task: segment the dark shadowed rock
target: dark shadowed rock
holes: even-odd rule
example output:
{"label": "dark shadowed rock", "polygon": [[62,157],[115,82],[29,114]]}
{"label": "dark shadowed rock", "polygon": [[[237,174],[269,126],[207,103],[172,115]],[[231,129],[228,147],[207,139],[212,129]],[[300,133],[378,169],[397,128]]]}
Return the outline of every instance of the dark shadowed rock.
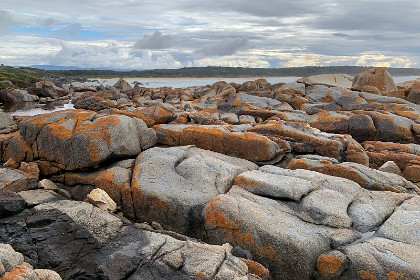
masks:
{"label": "dark shadowed rock", "polygon": [[18,251],[24,255],[26,261],[36,267],[54,269],[64,279],[194,279],[248,279],[248,264],[231,255],[229,247],[209,245],[188,240],[179,240],[163,234],[137,229],[131,226],[123,226],[120,219],[94,207],[87,203],[62,200],[57,202],[40,204],[23,214],[7,219],[0,219],[0,241],[9,243]]}
{"label": "dark shadowed rock", "polygon": [[0,191],[0,217],[4,217],[16,214],[24,210],[26,204],[23,198],[17,194],[13,192],[9,191]]}

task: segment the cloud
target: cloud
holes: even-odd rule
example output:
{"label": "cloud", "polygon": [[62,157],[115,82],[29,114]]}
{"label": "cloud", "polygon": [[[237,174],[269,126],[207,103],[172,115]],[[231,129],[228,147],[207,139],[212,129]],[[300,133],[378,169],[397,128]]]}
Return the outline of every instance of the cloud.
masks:
{"label": "cloud", "polygon": [[42,18],[38,20],[39,27],[40,26],[44,28],[49,28],[54,26],[58,24],[60,22],[57,19],[50,17],[46,18]]}
{"label": "cloud", "polygon": [[[0,15],[0,35],[2,39],[0,46],[0,59],[14,65],[36,60],[49,61],[62,48],[59,41],[69,45],[60,54],[65,63],[81,63],[82,68],[105,64],[108,59],[121,68],[154,68],[165,67],[163,61],[168,62],[169,67],[191,65],[239,65],[243,66],[268,65],[272,67],[278,64],[292,66],[306,65],[371,64],[410,65],[420,68],[419,38],[418,33],[420,4],[418,0],[383,1],[379,3],[369,0],[340,1],[336,0],[303,0],[297,1],[275,0],[263,0],[258,3],[240,0],[222,0],[204,1],[186,0],[171,1],[155,0],[110,0],[96,6],[91,0],[60,1],[48,0],[39,1],[27,0],[3,0]],[[38,42],[50,42],[47,46]],[[68,57],[72,51],[75,58]],[[116,44],[116,50],[109,44]],[[56,58],[55,63],[62,63]]]}
{"label": "cloud", "polygon": [[0,10],[0,34],[8,30],[11,25],[13,22],[12,16],[11,16],[10,12],[2,10]]}
{"label": "cloud", "polygon": [[99,44],[95,44],[65,43],[63,42],[59,51],[54,54],[49,54],[47,60],[48,64],[60,66],[74,66],[88,68],[128,69],[172,68],[177,68],[182,67],[182,64],[174,59],[170,54],[162,53],[155,53],[149,50],[144,50],[139,53],[138,52],[134,54],[130,45],[118,45],[117,43]]}
{"label": "cloud", "polygon": [[240,50],[245,48],[248,44],[250,40],[243,38],[227,38],[220,41],[215,42],[211,42],[207,44],[197,51],[197,53],[206,57],[211,56],[226,56],[234,54]]}
{"label": "cloud", "polygon": [[139,49],[150,49],[152,50],[167,49],[173,46],[174,42],[174,40],[173,36],[169,35],[164,35],[159,31],[155,31],[153,34],[149,35],[145,35],[142,37],[144,38],[139,40],[135,43],[134,48]]}

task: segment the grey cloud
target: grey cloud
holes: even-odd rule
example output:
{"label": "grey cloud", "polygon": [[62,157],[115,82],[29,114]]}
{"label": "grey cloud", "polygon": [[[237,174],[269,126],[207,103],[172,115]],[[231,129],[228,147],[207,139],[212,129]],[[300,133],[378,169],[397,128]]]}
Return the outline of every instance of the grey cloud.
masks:
{"label": "grey cloud", "polygon": [[153,34],[149,35],[144,35],[143,39],[138,40],[135,44],[133,48],[142,49],[165,49],[169,48],[173,46],[174,40],[173,36],[169,35],[164,35],[160,32],[156,30]]}
{"label": "grey cloud", "polygon": [[0,32],[2,33],[8,30],[8,29],[13,22],[13,19],[11,15],[8,11],[0,10]]}
{"label": "grey cloud", "polygon": [[333,33],[332,35],[336,37],[346,38],[350,39],[354,37],[352,36],[347,34],[341,33]]}
{"label": "grey cloud", "polygon": [[248,44],[250,40],[243,38],[226,38],[226,39],[216,42],[212,42],[207,44],[197,51],[198,54],[205,56],[225,56],[234,54],[241,49],[245,48]]}
{"label": "grey cloud", "polygon": [[56,19],[51,17],[47,18],[41,19],[39,21],[39,25],[42,27],[47,28],[51,27],[59,23],[60,22]]}
{"label": "grey cloud", "polygon": [[305,0],[298,1],[264,0],[257,3],[253,1],[233,0],[222,0],[206,1],[197,6],[196,1],[190,0],[181,1],[180,5],[184,10],[199,11],[208,10],[229,13],[234,12],[245,13],[251,15],[262,17],[277,17],[298,16],[306,14],[315,14],[327,9],[332,1],[326,0],[311,0],[313,1]]}

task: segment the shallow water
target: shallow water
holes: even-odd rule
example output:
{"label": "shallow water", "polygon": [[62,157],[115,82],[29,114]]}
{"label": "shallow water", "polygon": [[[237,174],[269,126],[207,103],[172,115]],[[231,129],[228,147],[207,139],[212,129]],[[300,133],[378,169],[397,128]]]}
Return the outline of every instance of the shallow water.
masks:
{"label": "shallow water", "polygon": [[3,111],[8,113],[13,116],[31,116],[41,114],[49,113],[57,111],[70,109],[74,109],[74,105],[70,102],[50,102],[46,104],[41,104],[37,102],[24,102],[20,103],[7,103],[0,105]]}

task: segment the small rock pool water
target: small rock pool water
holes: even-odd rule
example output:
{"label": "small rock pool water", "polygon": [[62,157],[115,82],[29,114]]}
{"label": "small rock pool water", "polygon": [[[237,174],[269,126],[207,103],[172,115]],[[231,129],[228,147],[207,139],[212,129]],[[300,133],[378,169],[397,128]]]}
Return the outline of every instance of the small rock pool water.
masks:
{"label": "small rock pool water", "polygon": [[45,104],[42,104],[38,102],[33,102],[11,103],[6,103],[0,104],[0,108],[5,112],[13,116],[33,116],[35,115],[49,113],[57,111],[70,109],[74,109],[74,104],[69,101],[55,101],[53,102],[49,102]]}

